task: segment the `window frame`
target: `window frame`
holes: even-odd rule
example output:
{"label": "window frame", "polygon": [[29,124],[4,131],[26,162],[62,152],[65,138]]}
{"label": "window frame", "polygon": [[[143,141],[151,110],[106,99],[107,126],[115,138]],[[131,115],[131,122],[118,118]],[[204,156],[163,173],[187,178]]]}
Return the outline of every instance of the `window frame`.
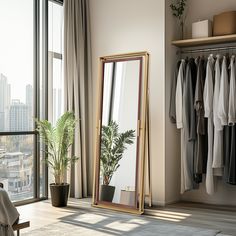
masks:
{"label": "window frame", "polygon": [[[38,117],[39,106],[38,100],[40,99],[38,98],[39,92],[39,80],[38,82],[39,74],[39,20],[39,1],[37,0],[33,0],[33,55],[33,91],[34,89],[33,98],[33,113],[34,117]],[[32,135],[34,141],[33,142],[33,163],[34,179],[33,198],[18,201],[14,202],[16,206],[17,205],[20,205],[36,201],[40,199],[41,200],[40,196],[39,198],[40,193],[38,184],[39,184],[40,173],[38,172],[40,163],[39,164],[38,139],[38,134],[36,130],[35,121],[34,123],[33,130],[31,131],[17,131],[13,132],[9,131],[5,132],[0,132],[0,136],[23,136]]]}
{"label": "window frame", "polygon": [[[48,58],[49,54],[48,47],[48,7],[49,1],[58,4],[63,5],[63,0],[33,0],[33,61],[33,88],[34,92],[33,99],[33,111],[34,117],[40,117],[40,113],[43,112],[44,116],[43,119],[48,119],[48,66]],[[32,131],[0,132],[0,136],[13,136],[32,135],[34,141],[33,146],[33,150],[34,183],[33,198],[18,201],[14,202],[16,206],[18,206],[43,200],[48,199],[48,167],[43,163],[44,178],[44,194],[45,195],[41,196],[40,187],[40,166],[42,163],[40,163],[40,142],[38,133],[36,130],[36,125],[34,121],[34,126]],[[41,81],[43,85],[42,97],[44,98],[42,107],[40,107],[40,101],[41,97],[40,90]],[[57,53],[53,53],[53,57],[60,59],[62,59],[62,55]],[[40,24],[42,24],[42,36],[40,33]],[[42,60],[40,60],[40,49],[42,52]],[[42,12],[40,12],[40,3],[42,3]],[[42,48],[40,48],[40,38],[42,41]],[[40,63],[42,63],[42,69],[40,72]],[[40,79],[40,73],[42,73],[42,81]]]}

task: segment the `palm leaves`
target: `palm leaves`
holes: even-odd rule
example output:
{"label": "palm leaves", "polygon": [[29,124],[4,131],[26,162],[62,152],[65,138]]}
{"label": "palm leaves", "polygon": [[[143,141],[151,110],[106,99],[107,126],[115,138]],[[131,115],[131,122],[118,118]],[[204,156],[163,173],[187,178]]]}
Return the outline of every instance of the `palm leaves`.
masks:
{"label": "palm leaves", "polygon": [[69,158],[68,151],[74,140],[74,133],[76,122],[73,112],[65,112],[58,120],[54,127],[49,121],[45,120],[36,120],[37,127],[37,131],[39,132],[41,140],[46,145],[45,152],[47,153],[47,157],[45,160],[48,165],[52,167],[56,185],[63,183],[65,172],[69,165],[69,163],[76,161],[79,158],[75,157]]}
{"label": "palm leaves", "polygon": [[119,129],[118,124],[114,121],[110,121],[110,123],[106,126],[102,126],[101,145],[101,152],[100,161],[101,165],[100,165],[103,178],[103,184],[108,185],[110,185],[109,184],[114,173],[119,167],[119,162],[123,156],[124,151],[127,149],[127,145],[129,145],[133,144],[133,140],[135,136],[135,131],[133,130],[129,130],[123,133],[119,133]]}

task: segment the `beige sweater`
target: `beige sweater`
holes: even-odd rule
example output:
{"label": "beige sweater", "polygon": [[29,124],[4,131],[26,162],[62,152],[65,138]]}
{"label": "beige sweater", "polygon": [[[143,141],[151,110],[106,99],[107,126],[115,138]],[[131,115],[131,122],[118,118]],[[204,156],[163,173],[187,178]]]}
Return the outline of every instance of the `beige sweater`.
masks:
{"label": "beige sweater", "polygon": [[17,210],[10,200],[8,195],[6,191],[4,189],[0,188],[0,235],[3,236],[10,236],[14,235],[13,228],[12,230],[12,225],[15,223],[19,216],[19,214]]}

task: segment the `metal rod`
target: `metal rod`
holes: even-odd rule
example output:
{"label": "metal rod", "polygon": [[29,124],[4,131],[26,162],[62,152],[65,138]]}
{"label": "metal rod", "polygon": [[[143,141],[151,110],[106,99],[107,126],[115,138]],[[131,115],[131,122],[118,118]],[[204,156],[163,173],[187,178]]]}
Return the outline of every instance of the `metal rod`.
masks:
{"label": "metal rod", "polygon": [[215,51],[230,50],[235,50],[236,48],[236,46],[233,46],[229,47],[222,47],[206,48],[195,49],[185,50],[180,50],[176,53],[179,54],[195,53],[198,52],[210,52]]}
{"label": "metal rod", "polygon": [[0,132],[0,136],[10,136],[25,135],[35,135],[39,133],[36,131],[10,131],[8,132]]}

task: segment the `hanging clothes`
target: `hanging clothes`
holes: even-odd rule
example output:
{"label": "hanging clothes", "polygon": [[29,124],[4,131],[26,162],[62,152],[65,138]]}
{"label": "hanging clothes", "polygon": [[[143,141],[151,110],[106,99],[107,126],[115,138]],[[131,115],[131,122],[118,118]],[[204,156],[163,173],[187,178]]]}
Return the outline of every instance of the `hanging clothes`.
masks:
{"label": "hanging clothes", "polygon": [[235,104],[236,98],[236,84],[235,79],[236,81],[235,74],[235,58],[234,54],[231,58],[230,63],[230,80],[229,101],[229,106],[228,121],[229,125],[233,125],[233,126],[229,128],[231,129],[230,152],[229,158],[226,157],[225,162],[224,175],[227,183],[231,184],[236,185],[236,134],[236,128],[235,124],[236,110],[236,102]]}
{"label": "hanging clothes", "polygon": [[185,71],[185,60],[183,59],[182,58],[178,73],[176,88],[176,94],[175,98],[176,108],[176,125],[178,129],[182,129],[183,127],[183,83]]}
{"label": "hanging clothes", "polygon": [[185,73],[185,64],[186,66],[185,60],[182,59],[181,62],[179,69],[177,80],[176,91],[176,125],[178,129],[181,129],[181,193],[183,193],[192,187],[191,184],[191,178],[188,173],[186,158],[187,160],[186,146],[187,148],[186,141],[186,131],[184,127],[184,121],[185,113],[185,109],[183,105],[184,88],[184,84],[185,78],[184,79]]}
{"label": "hanging clothes", "polygon": [[213,118],[213,104],[214,84],[214,59],[212,53],[208,58],[207,66],[206,71],[206,77],[204,89],[204,95],[203,93],[204,100],[205,116],[208,120],[208,152],[207,161],[206,180],[206,192],[210,195],[214,193],[214,181],[212,164],[213,160],[213,135],[214,131]]}
{"label": "hanging clothes", "polygon": [[229,101],[228,118],[228,125],[234,125],[236,122],[236,87],[235,70],[235,55],[233,55],[231,56],[230,65],[230,77],[229,94]]}
{"label": "hanging clothes", "polygon": [[218,115],[222,125],[224,126],[228,125],[228,116],[229,98],[229,86],[228,75],[227,64],[227,60],[225,56],[223,56],[222,69],[221,74],[220,91],[219,96]]}
{"label": "hanging clothes", "polygon": [[231,145],[229,161],[229,166],[226,165],[228,173],[227,172],[225,173],[229,175],[228,176],[226,182],[232,185],[236,185],[236,146],[235,148],[236,142],[236,127],[235,124],[232,128],[231,133]]}
{"label": "hanging clothes", "polygon": [[219,55],[216,56],[215,69],[215,82],[214,86],[213,105],[213,116],[214,132],[213,151],[213,161],[212,166],[214,169],[214,175],[217,176],[222,176],[222,167],[217,164],[218,163],[223,159],[223,127],[220,120],[218,116],[218,112],[219,96],[220,92],[221,76],[221,70],[220,68],[221,56]]}
{"label": "hanging clothes", "polygon": [[225,171],[223,175],[225,179],[225,177],[229,174],[227,173],[228,167],[226,168],[223,167],[226,165],[228,166],[228,163],[230,159],[231,147],[231,138],[232,128],[228,126],[228,121],[229,101],[229,94],[230,90],[229,83],[228,68],[228,64],[226,56],[223,56],[222,66],[221,73],[220,92],[219,96],[218,113],[219,118],[221,123],[223,127],[223,158],[219,159],[218,159],[216,163],[214,163],[216,167],[220,168],[224,168]]}
{"label": "hanging clothes", "polygon": [[[222,126],[226,126],[227,126],[228,122],[228,115],[229,95],[229,86],[228,75],[227,64],[227,60],[225,56],[223,56],[222,67],[220,79],[220,87],[218,105],[218,117]],[[213,160],[213,167],[216,168],[223,168],[224,165],[223,160],[223,156],[216,155],[218,157]],[[223,142],[224,156],[224,158],[228,159],[229,157],[230,150],[229,141],[225,142]],[[224,129],[224,140],[227,140],[230,136],[229,132],[231,131],[226,127]]]}
{"label": "hanging clothes", "polygon": [[197,138],[196,129],[196,117],[194,107],[194,99],[196,83],[197,74],[197,70],[196,65],[194,59],[193,60],[192,58],[187,61],[185,77],[183,83],[183,125],[185,137],[184,137],[186,145],[186,156],[184,160],[185,164],[185,178],[189,178],[187,179],[188,184],[186,190],[189,190],[194,189],[199,187],[195,184],[194,179],[194,161],[196,154],[196,142]]}
{"label": "hanging clothes", "polygon": [[176,100],[175,102],[176,96],[176,92],[177,78],[179,69],[181,62],[182,61],[178,61],[176,66],[173,78],[171,84],[171,92],[169,108],[169,116],[170,120],[172,123],[176,123]]}
{"label": "hanging clothes", "polygon": [[216,180],[215,176],[220,176],[227,184],[236,185],[236,70],[236,60],[234,54],[230,59],[225,56],[216,55],[215,59],[211,53],[206,61],[204,57],[192,58],[178,61],[172,83],[169,113],[170,119],[172,123],[176,123],[177,128],[181,130],[181,193],[198,188],[198,184],[203,180],[202,176],[206,173],[206,193],[212,195],[216,190],[215,186]]}
{"label": "hanging clothes", "polygon": [[205,79],[206,68],[205,59],[202,57],[196,59],[197,71],[197,79],[195,93],[195,97],[194,106],[196,111],[197,121],[197,149],[196,160],[194,164],[195,178],[195,182],[198,183],[202,182],[202,173],[206,173],[207,153],[207,135],[206,124],[206,120],[204,116],[204,111],[203,94]]}

